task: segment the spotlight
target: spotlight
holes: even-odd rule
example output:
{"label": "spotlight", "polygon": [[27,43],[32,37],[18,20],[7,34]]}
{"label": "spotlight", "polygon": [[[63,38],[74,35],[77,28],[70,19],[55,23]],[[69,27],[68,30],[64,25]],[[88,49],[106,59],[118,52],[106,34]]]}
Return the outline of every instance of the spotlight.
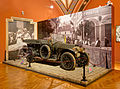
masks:
{"label": "spotlight", "polygon": [[55,7],[52,5],[49,7],[52,9]]}
{"label": "spotlight", "polygon": [[108,6],[110,6],[114,4],[109,0],[107,3]]}

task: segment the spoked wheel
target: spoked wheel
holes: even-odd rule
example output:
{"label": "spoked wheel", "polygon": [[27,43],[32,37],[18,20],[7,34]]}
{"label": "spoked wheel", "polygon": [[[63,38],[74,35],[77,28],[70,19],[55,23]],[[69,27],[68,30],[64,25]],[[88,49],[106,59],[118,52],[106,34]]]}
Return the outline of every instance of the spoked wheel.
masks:
{"label": "spoked wheel", "polygon": [[27,57],[26,57],[28,62],[31,63],[33,62],[34,58],[34,57],[33,53],[32,48],[28,48],[28,53]]}
{"label": "spoked wheel", "polygon": [[18,56],[24,56],[26,54],[26,50],[24,46],[23,47],[19,49],[18,54]]}
{"label": "spoked wheel", "polygon": [[40,49],[40,54],[41,58],[46,59],[48,59],[49,58],[51,53],[50,48],[48,45],[42,45]]}
{"label": "spoked wheel", "polygon": [[76,65],[76,61],[74,56],[72,56],[74,55],[68,52],[66,52],[62,54],[61,57],[61,68],[65,69],[66,70],[74,70]]}
{"label": "spoked wheel", "polygon": [[87,53],[80,53],[80,60],[78,62],[78,66],[81,67],[83,66],[83,63],[85,63],[85,65],[88,65],[89,61],[89,57]]}
{"label": "spoked wheel", "polygon": [[19,49],[18,54],[18,59],[26,58],[27,54],[28,47],[24,46],[22,47],[24,48]]}

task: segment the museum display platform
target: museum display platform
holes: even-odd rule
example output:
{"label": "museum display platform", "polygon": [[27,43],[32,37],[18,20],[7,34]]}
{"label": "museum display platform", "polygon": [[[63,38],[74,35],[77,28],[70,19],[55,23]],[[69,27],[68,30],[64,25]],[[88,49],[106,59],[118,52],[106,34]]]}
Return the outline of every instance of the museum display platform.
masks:
{"label": "museum display platform", "polygon": [[14,60],[16,61],[12,60],[8,60],[3,62],[6,64],[12,65],[14,66],[25,69],[31,71],[46,75],[52,77],[67,81],[78,84],[84,86],[86,86],[98,79],[100,78],[111,71],[111,69],[107,69],[100,67],[93,67],[91,73],[89,70],[89,66],[86,66],[85,69],[85,74],[87,81],[81,81],[83,77],[83,68],[81,67],[76,67],[75,70],[71,71],[67,71],[60,68],[60,66],[56,65],[57,66],[50,65],[39,63],[31,63],[31,67],[28,67],[28,63],[27,62],[24,64],[25,63],[21,64],[21,60]]}

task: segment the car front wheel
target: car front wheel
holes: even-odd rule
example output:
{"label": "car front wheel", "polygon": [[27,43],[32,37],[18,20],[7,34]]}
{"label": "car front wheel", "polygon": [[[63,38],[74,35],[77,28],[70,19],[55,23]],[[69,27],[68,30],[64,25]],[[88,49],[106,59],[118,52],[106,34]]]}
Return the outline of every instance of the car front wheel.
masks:
{"label": "car front wheel", "polygon": [[67,70],[74,70],[76,65],[76,61],[75,58],[72,53],[68,52],[63,53],[61,56],[61,60],[60,58],[61,62],[61,68]]}

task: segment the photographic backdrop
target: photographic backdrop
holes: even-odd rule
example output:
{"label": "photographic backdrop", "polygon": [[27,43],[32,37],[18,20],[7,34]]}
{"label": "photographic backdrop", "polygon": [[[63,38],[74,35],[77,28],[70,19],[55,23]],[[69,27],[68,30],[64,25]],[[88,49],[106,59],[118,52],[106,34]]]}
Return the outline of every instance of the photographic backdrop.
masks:
{"label": "photographic backdrop", "polygon": [[23,19],[16,17],[12,17],[12,21],[11,19],[7,19],[7,30],[6,34],[7,32],[7,36],[6,40],[7,38],[6,42],[7,40],[6,45],[7,43],[6,48],[6,55],[7,53],[6,58],[6,60],[14,60],[19,58],[19,54],[20,50],[23,46],[28,45],[22,41],[26,39],[33,39],[37,36],[34,36],[35,32],[34,25],[35,27],[35,23],[31,21],[34,21],[30,19],[21,18]]}
{"label": "photographic backdrop", "polygon": [[116,41],[119,42],[120,42],[120,26],[116,26]]}
{"label": "photographic backdrop", "polygon": [[89,54],[90,58],[89,64],[90,64],[101,67],[107,68],[111,68],[111,51],[112,53],[111,46],[111,18],[111,6],[104,6],[100,7],[84,11],[76,13],[70,14],[47,20],[38,22],[38,38],[41,39],[48,39],[51,35],[54,41],[59,41],[70,44],[76,44],[85,48],[86,52]]}

